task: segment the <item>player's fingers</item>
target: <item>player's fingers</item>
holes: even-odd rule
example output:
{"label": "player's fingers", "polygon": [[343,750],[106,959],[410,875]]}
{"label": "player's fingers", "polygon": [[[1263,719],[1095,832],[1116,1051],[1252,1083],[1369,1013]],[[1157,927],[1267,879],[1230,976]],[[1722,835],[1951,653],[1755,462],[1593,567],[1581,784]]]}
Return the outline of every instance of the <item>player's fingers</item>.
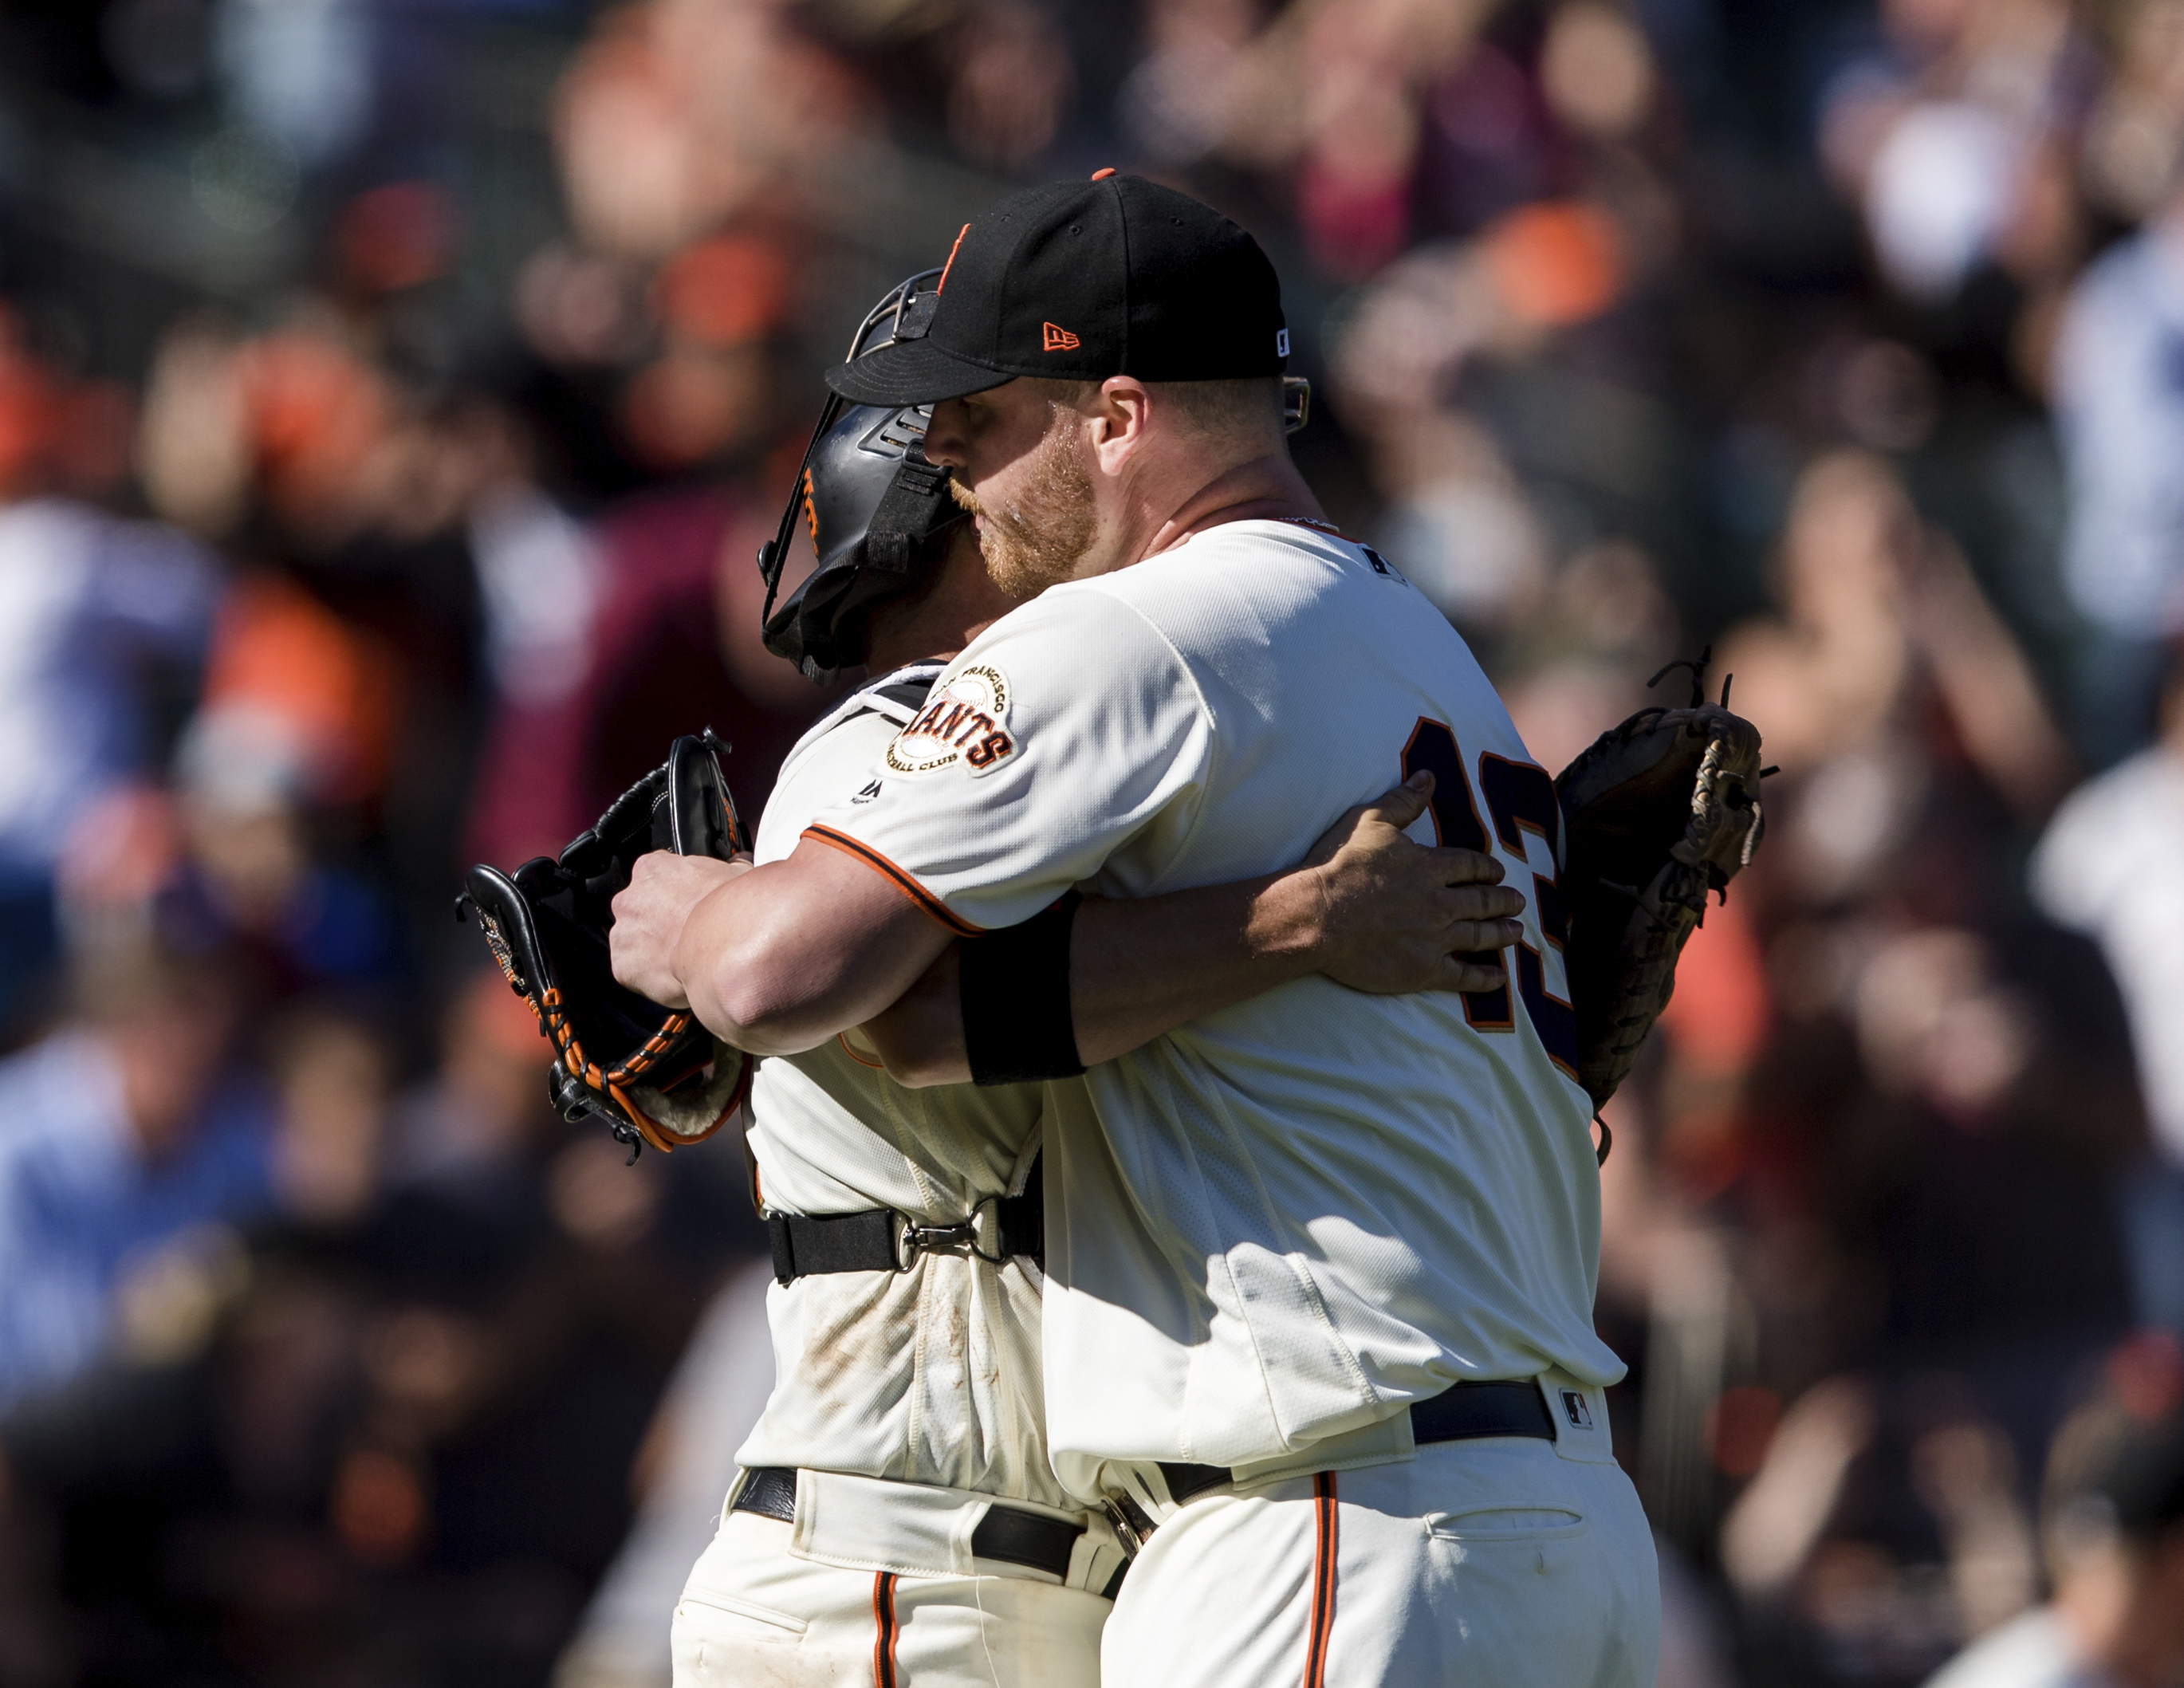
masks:
{"label": "player's fingers", "polygon": [[1510,919],[1457,920],[1446,929],[1446,940],[1451,951],[1462,955],[1497,951],[1521,940],[1524,933],[1520,922]]}
{"label": "player's fingers", "polygon": [[1381,821],[1398,830],[1406,828],[1424,814],[1429,804],[1434,788],[1434,775],[1423,769],[1363,807],[1364,818]]}
{"label": "player's fingers", "polygon": [[1524,913],[1526,900],[1514,888],[1501,885],[1468,885],[1445,889],[1437,894],[1436,904],[1447,919],[1475,922],[1511,920]]}
{"label": "player's fingers", "polygon": [[1506,875],[1505,865],[1494,855],[1453,846],[1433,846],[1428,853],[1428,867],[1438,876],[1438,883],[1447,885],[1492,884],[1500,882]]}
{"label": "player's fingers", "polygon": [[1505,969],[1484,959],[1451,955],[1443,958],[1437,976],[1429,988],[1464,993],[1494,990],[1506,984]]}

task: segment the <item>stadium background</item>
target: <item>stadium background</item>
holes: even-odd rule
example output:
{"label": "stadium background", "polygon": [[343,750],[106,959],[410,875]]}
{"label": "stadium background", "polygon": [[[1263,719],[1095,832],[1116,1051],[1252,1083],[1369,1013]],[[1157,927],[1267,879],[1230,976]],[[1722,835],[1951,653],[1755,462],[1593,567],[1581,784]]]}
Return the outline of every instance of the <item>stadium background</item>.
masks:
{"label": "stadium background", "polygon": [[733,1146],[638,1162],[544,1109],[535,1033],[449,907],[460,866],[556,849],[682,729],[719,728],[747,814],[826,697],[760,650],[754,554],[856,313],[1009,186],[1117,164],[1185,187],[1244,222],[1276,259],[1316,413],[1296,449],[1333,518],[1380,547],[1470,638],[1550,767],[1644,699],[1648,674],[1708,644],[1776,760],[1769,848],[1695,942],[1663,1033],[1615,1109],[1599,1319],[1631,1367],[1615,1434],[1663,1542],[1668,1687],[1910,1682],[2045,1595],[2050,1540],[2086,1436],[2172,1422],[2184,1384],[2184,705],[2159,710],[2184,604],[2184,31],[2181,0],[1143,0],[1135,8],[1013,0],[10,0],[0,8],[0,1678],[14,1684],[520,1684],[665,1680],[625,1632],[661,1625],[678,1576],[671,1530],[593,1596],[640,1508],[657,1524],[771,1363],[748,1312],[763,1273]]}

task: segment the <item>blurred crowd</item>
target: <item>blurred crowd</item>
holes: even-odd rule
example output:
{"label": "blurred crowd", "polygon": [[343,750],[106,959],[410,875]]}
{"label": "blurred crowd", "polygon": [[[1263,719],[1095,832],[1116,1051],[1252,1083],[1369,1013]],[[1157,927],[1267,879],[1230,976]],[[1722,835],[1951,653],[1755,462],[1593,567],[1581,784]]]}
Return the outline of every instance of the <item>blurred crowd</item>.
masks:
{"label": "blurred crowd", "polygon": [[964,214],[1013,184],[1119,165],[1192,190],[1249,226],[1276,259],[1315,415],[1295,447],[1334,520],[1381,548],[1469,639],[1551,770],[1633,708],[1725,694],[1767,736],[1768,847],[1692,942],[1665,1025],[1611,1111],[1600,1326],[1630,1364],[1614,1428],[1663,1544],[1668,1688],[1921,1683],[1958,1653],[1947,1688],[2184,1680],[2184,0],[25,0],[0,8],[0,1680],[13,1684],[665,1684],[666,1615],[770,1378],[757,1231],[732,1145],[637,1162],[548,1109],[536,1028],[449,911],[462,866],[556,850],[682,732],[717,728],[746,816],[829,696],[760,649],[757,571],[830,362],[871,297],[939,258]]}

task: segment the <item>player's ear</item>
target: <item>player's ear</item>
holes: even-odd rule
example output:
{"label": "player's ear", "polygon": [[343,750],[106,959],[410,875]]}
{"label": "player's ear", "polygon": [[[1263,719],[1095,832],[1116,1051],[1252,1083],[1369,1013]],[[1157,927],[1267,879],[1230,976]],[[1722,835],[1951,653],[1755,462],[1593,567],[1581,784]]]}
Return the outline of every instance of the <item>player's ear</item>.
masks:
{"label": "player's ear", "polygon": [[1093,398],[1090,439],[1102,471],[1115,475],[1143,443],[1152,409],[1152,398],[1143,383],[1127,375],[1106,378]]}

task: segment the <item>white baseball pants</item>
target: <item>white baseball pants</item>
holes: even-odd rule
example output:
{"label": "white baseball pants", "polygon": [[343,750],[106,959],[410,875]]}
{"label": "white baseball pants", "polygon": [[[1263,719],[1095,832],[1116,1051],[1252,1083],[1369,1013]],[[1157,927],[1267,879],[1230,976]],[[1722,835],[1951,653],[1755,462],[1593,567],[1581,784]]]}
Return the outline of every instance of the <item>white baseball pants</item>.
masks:
{"label": "white baseball pants", "polygon": [[1112,1606],[1100,1593],[1122,1557],[1104,1521],[1086,1532],[1066,1584],[1037,1573],[972,1563],[965,1544],[985,1507],[985,1496],[810,1471],[800,1474],[797,1523],[730,1511],[692,1572],[671,1624],[675,1688],[1099,1688],[1100,1634]]}
{"label": "white baseball pants", "polygon": [[1459,1685],[1480,1688],[1652,1688],[1659,1643],[1658,1587],[1652,1540],[1635,1490],[1607,1451],[1605,1405],[1590,1390],[1596,1433],[1555,1442],[1507,1437],[1429,1445],[1406,1461],[1286,1479],[1195,1498],[1161,1524],[1131,1568],[1105,1632],[1101,1674],[1111,1688],[1368,1688]]}

